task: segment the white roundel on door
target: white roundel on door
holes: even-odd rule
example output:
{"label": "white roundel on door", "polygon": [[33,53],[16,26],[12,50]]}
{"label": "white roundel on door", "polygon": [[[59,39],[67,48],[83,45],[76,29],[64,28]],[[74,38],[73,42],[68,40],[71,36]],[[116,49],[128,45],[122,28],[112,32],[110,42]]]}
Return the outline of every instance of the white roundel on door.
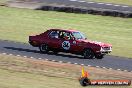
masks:
{"label": "white roundel on door", "polygon": [[68,50],[70,49],[70,42],[68,41],[64,41],[62,44],[63,49]]}

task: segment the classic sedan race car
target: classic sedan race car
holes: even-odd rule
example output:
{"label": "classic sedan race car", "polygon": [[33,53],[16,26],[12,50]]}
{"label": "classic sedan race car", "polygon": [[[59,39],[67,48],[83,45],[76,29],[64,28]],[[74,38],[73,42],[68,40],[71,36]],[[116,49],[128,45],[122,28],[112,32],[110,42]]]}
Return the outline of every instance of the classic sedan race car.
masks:
{"label": "classic sedan race car", "polygon": [[57,54],[59,52],[67,52],[69,53],[82,55],[85,57],[83,58],[91,59],[93,58],[102,59],[104,56],[105,55],[111,52],[112,50],[112,45],[110,44],[99,42],[89,40],[80,32],[75,30],[71,30],[55,29],[50,29],[45,32],[38,35],[33,36],[29,36],[29,42],[32,46],[36,47],[40,47],[39,48],[42,53],[46,53],[50,51],[52,51]]}

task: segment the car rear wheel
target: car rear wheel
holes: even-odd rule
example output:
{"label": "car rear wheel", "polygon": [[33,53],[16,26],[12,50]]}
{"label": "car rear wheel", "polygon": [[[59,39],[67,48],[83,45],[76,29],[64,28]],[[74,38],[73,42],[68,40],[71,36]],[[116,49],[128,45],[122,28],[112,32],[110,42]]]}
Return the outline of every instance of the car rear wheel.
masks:
{"label": "car rear wheel", "polygon": [[90,49],[85,49],[83,53],[84,58],[87,59],[93,59],[94,57],[94,52]]}
{"label": "car rear wheel", "polygon": [[39,52],[46,53],[49,51],[48,46],[47,44],[41,44],[39,48],[40,50],[41,51]]}

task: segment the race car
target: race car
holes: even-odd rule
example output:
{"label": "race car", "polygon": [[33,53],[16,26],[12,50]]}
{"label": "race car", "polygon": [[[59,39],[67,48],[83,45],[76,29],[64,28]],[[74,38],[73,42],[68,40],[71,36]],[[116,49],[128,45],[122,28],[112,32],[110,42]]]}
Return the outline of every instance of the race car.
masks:
{"label": "race car", "polygon": [[88,39],[84,36],[84,34],[79,31],[75,30],[71,30],[57,29],[50,29],[46,31],[45,32],[38,35],[30,36],[29,37],[29,42],[32,46],[36,47],[40,47],[39,48],[42,53],[48,53],[50,51],[54,52],[56,54],[59,52],[65,52],[69,53],[82,55],[84,58],[89,59],[97,58],[98,59],[102,59],[104,56],[105,55],[111,52],[112,50],[112,45],[107,43],[98,42],[96,41],[92,41]]}

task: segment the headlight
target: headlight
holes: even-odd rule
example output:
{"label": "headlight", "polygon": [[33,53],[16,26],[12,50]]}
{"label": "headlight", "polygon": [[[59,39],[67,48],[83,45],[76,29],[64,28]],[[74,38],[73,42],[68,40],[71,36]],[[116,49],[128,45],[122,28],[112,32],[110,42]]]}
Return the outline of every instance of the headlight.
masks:
{"label": "headlight", "polygon": [[103,51],[103,48],[101,47],[100,51]]}

